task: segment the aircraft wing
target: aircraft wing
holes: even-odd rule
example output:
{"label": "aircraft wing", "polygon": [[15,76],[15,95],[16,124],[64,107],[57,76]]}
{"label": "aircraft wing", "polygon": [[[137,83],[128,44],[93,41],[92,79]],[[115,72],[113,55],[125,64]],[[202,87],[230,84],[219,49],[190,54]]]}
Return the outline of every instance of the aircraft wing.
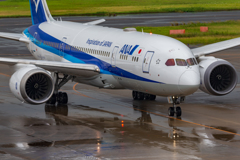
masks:
{"label": "aircraft wing", "polygon": [[191,49],[192,52],[196,58],[197,58],[203,55],[206,55],[214,53],[220,51],[234,47],[238,46],[239,44],[240,46],[240,38],[236,38],[234,39],[228,40],[212,44],[204,46],[197,48]]}
{"label": "aircraft wing", "polygon": [[3,38],[12,40],[19,41],[27,43],[31,42],[30,41],[30,40],[26,38],[23,34],[12,33],[8,33],[0,32],[0,38]]}
{"label": "aircraft wing", "polygon": [[105,19],[98,19],[100,20],[96,20],[91,22],[84,23],[84,25],[96,25],[102,23],[106,21]]}
{"label": "aircraft wing", "polygon": [[0,58],[0,62],[1,64],[12,65],[19,64],[34,65],[42,68],[52,72],[57,72],[65,74],[75,76],[86,77],[91,77],[95,75],[98,75],[100,71],[99,67],[95,65],[87,64],[70,63],[66,62],[45,61],[39,60],[32,60],[20,59],[4,58]]}

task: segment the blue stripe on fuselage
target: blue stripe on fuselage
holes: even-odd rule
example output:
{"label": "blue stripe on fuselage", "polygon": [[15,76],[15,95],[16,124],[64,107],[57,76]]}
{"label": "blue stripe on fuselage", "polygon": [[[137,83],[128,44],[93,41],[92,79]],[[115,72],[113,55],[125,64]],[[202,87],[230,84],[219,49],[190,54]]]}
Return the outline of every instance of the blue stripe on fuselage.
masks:
{"label": "blue stripe on fuselage", "polygon": [[132,55],[134,52],[139,46],[140,45],[135,45],[135,46],[131,51],[129,55]]}
{"label": "blue stripe on fuselage", "polygon": [[[64,58],[69,61],[73,63],[81,63],[92,64],[97,65],[100,69],[100,73],[105,74],[109,74],[127,78],[134,79],[142,81],[157,83],[162,83],[160,82],[159,82],[144,78],[129,72],[117,67],[112,67],[112,65],[95,57],[88,54],[84,52],[77,50],[70,46],[66,43],[64,43],[65,48],[64,53],[59,50],[60,45],[61,41],[44,32],[40,29],[39,28],[39,24],[30,27],[24,31],[24,34],[30,38],[35,44],[36,45],[41,48],[59,56],[61,55],[59,54],[64,54]],[[50,46],[43,43],[44,41],[51,42],[58,44],[58,46],[56,47],[50,47]],[[33,35],[37,32],[35,39],[34,39]]]}

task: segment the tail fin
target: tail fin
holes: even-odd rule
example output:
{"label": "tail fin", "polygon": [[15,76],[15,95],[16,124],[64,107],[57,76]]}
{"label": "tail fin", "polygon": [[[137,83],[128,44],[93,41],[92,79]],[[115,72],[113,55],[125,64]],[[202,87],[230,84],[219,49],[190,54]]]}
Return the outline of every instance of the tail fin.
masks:
{"label": "tail fin", "polygon": [[30,4],[31,11],[32,23],[33,25],[38,24],[43,22],[47,22],[54,21],[54,20],[51,15],[49,11],[48,4],[47,6],[46,0],[29,0]]}

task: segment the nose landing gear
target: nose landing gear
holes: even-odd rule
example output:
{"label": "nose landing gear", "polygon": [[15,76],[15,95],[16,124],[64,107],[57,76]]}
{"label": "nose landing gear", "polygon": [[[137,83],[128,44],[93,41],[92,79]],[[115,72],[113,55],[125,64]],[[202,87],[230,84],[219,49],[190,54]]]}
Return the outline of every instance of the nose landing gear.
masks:
{"label": "nose landing gear", "polygon": [[172,103],[173,105],[173,107],[169,107],[168,111],[168,115],[170,116],[174,116],[175,113],[176,115],[176,117],[181,117],[182,113],[181,107],[175,105],[178,105],[182,102],[184,101],[185,97],[177,97],[173,96],[168,98],[169,103]]}

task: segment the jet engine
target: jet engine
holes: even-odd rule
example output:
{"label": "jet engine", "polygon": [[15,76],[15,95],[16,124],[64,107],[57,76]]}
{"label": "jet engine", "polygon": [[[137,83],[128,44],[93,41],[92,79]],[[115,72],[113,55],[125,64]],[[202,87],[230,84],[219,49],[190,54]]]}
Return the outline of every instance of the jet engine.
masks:
{"label": "jet engine", "polygon": [[213,95],[220,96],[228,94],[233,91],[233,90],[237,84],[238,80],[237,73],[234,67],[228,62],[226,60],[218,59],[214,57],[201,57],[197,60],[199,61],[201,80],[200,89],[206,93]]}
{"label": "jet engine", "polygon": [[9,84],[11,92],[20,100],[27,103],[31,104],[35,104],[35,105],[44,103],[49,100],[49,99],[52,95],[54,91],[54,83],[51,74],[49,73],[45,70],[40,68],[34,67],[25,67],[16,71],[12,76]]}

